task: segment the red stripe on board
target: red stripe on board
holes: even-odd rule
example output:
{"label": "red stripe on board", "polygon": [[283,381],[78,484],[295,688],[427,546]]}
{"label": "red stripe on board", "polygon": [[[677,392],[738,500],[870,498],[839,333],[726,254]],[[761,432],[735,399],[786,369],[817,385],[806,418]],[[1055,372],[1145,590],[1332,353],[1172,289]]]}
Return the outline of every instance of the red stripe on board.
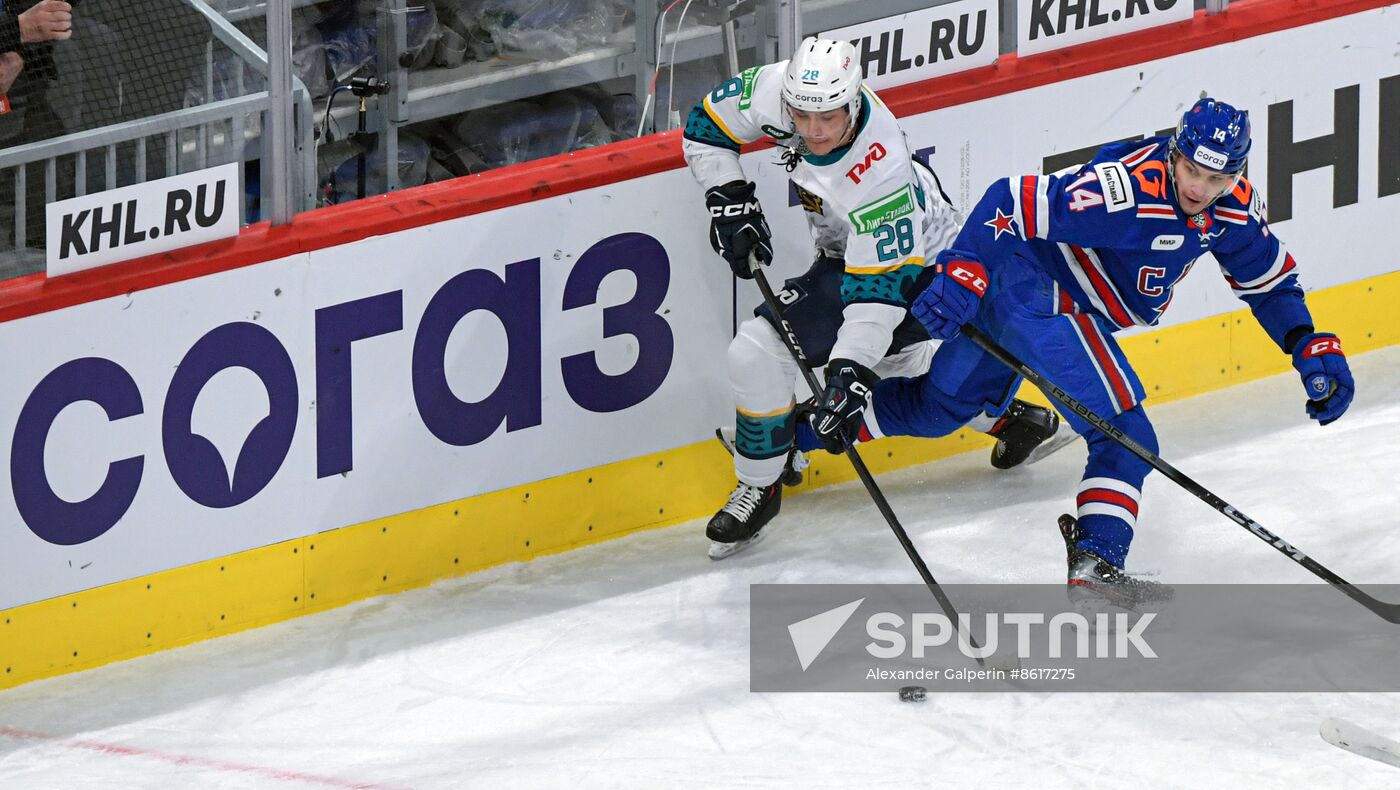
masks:
{"label": "red stripe on board", "polygon": [[1112,489],[1092,488],[1080,493],[1075,504],[1079,507],[1091,502],[1105,503],[1121,507],[1130,512],[1136,518],[1138,514],[1138,503],[1132,497]]}
{"label": "red stripe on board", "polygon": [[1095,291],[1110,312],[1110,318],[1121,327],[1126,328],[1134,325],[1134,321],[1128,313],[1126,308],[1083,248],[1075,245],[1068,245],[1072,251],[1082,270],[1086,273]]}
{"label": "red stripe on board", "polygon": [[[353,241],[684,167],[677,130],[406,190],[298,215],[290,224],[273,229],[265,222],[244,229],[237,238],[200,245],[48,280],[42,273],[0,282],[0,322],[189,279]],[[1209,18],[1200,10],[1189,20],[1026,57],[1003,56],[993,65],[881,91],[880,97],[898,117],[917,114],[1073,79],[1391,5],[1394,0],[1236,0],[1226,12]],[[748,152],[772,145],[763,142],[745,147]]]}
{"label": "red stripe on board", "polygon": [[260,766],[242,764],[196,756],[171,753],[137,747],[106,743],[0,726],[0,735],[16,739],[36,741],[115,756],[140,757],[178,765],[205,768],[226,773],[235,773],[264,779],[354,790],[391,790],[388,786],[378,784],[352,781],[295,771],[268,768]]}
{"label": "red stripe on board", "polygon": [[1076,314],[1070,318],[1078,323],[1091,352],[1097,360],[1104,375],[1119,406],[1119,412],[1125,412],[1134,406],[1133,393],[1118,372],[1115,360],[1100,337],[1096,326],[1088,315]]}
{"label": "red stripe on board", "polygon": [[0,322],[224,271],[413,228],[682,167],[679,146],[679,130],[618,143],[579,154],[567,154],[299,214],[288,225],[273,227],[265,221],[245,228],[238,236],[51,279],[37,274],[0,282]]}

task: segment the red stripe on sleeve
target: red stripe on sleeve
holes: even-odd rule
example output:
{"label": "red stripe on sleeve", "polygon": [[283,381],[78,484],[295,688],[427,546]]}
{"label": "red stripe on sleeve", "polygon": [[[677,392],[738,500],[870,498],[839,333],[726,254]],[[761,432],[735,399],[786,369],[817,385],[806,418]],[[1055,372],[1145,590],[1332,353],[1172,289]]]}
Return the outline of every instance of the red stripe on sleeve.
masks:
{"label": "red stripe on sleeve", "polygon": [[1134,404],[1133,392],[1118,372],[1116,361],[1098,334],[1098,330],[1090,317],[1082,314],[1071,316],[1079,325],[1091,352],[1098,362],[1099,366],[1110,385],[1113,394],[1118,403],[1120,412],[1130,410]]}
{"label": "red stripe on sleeve", "polygon": [[1038,236],[1038,220],[1036,216],[1037,207],[1036,192],[1036,176],[1023,176],[1021,187],[1021,205],[1023,218],[1024,234],[1027,239]]}

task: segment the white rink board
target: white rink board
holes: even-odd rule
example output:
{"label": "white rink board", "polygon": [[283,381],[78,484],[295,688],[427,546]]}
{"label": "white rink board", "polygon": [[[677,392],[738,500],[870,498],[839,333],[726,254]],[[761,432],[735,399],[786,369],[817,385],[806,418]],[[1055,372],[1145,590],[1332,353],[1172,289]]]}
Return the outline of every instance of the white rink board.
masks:
{"label": "white rink board", "polygon": [[998,57],[1000,18],[1000,4],[994,0],[960,0],[955,2],[821,32],[819,37],[850,41],[860,53],[865,83],[875,90],[938,77],[994,63]]}
{"label": "white rink board", "polygon": [[[139,388],[144,412],[112,423],[91,400],[72,404],[55,418],[43,454],[53,493],[73,503],[98,492],[113,460],[145,456],[139,492],[121,520],[99,537],[70,546],[50,544],[26,529],[9,486],[0,502],[0,550],[7,571],[0,578],[0,609],[302,536],[700,441],[733,412],[725,391],[713,384],[725,376],[725,348],[731,333],[729,269],[716,265],[705,238],[703,201],[686,170],[676,171],[283,259],[1,324],[0,343],[10,385],[0,391],[0,423],[5,425],[0,462],[9,469],[16,418],[37,383],[61,364],[82,357],[104,357],[126,369]],[[242,504],[218,509],[193,502],[177,485],[162,454],[162,410],[175,367],[200,336],[228,322],[251,322],[275,334],[296,368],[298,417],[290,450],[266,487]],[[502,274],[508,263],[540,259],[539,425],[508,431],[503,426],[479,443],[457,447],[435,438],[418,415],[411,373],[415,334],[430,298],[453,276],[472,268]],[[596,304],[562,309],[565,282],[581,255],[600,240],[619,233],[646,233],[662,245],[669,260],[669,288],[660,309],[675,344],[664,380],[651,396],[629,409],[599,413],[578,406],[565,388],[560,359],[596,349],[602,373],[617,376],[637,360],[637,340],[625,334],[603,340],[603,307],[627,303],[636,291],[636,277],[624,270],[604,277]],[[316,309],[402,290],[402,329],[353,342],[353,472],[317,478]],[[269,413],[269,396],[255,374],[237,366],[215,374],[198,397],[193,412],[194,431],[211,439],[230,469],[254,425]],[[507,365],[503,322],[480,310],[460,321],[446,345],[448,380],[458,399],[480,401],[491,393]],[[685,196],[684,204],[655,201],[657,192]],[[575,207],[591,204],[607,209],[585,213]]]}
{"label": "white rink board", "polygon": [[[729,271],[709,250],[702,196],[685,169],[677,170],[204,277],[0,324],[0,352],[9,385],[0,391],[0,462],[10,472],[21,411],[40,381],[64,364],[83,358],[105,358],[126,372],[140,394],[141,413],[111,422],[92,401],[78,402],[57,413],[43,451],[43,468],[55,497],[77,503],[98,491],[113,460],[143,457],[140,485],[120,520],[98,536],[68,546],[42,540],[25,522],[12,487],[0,499],[0,609],[699,441],[731,416],[725,361],[732,311]],[[1316,289],[1393,271],[1397,255],[1379,231],[1400,217],[1400,194],[1377,199],[1378,80],[1400,72],[1393,55],[1398,12],[1391,7],[907,118],[912,149],[937,146],[932,160],[953,200],[966,207],[998,176],[1038,170],[1043,156],[1169,127],[1203,88],[1252,112],[1255,132],[1254,177],[1267,196],[1268,105],[1293,100],[1296,140],[1330,133],[1334,89],[1359,84],[1359,201],[1334,211],[1329,169],[1294,176],[1293,218],[1275,226],[1299,262],[1303,285]],[[539,387],[520,397],[538,403],[538,424],[496,431],[473,445],[448,445],[425,428],[412,388],[415,338],[430,300],[452,277],[473,269],[503,275],[508,265],[539,258]],[[281,464],[260,466],[254,457],[240,475],[271,477],[251,498],[223,508],[199,503],[178,486],[163,449],[162,426],[167,390],[186,351],[211,330],[239,321],[275,336],[296,375],[295,428]],[[567,389],[560,359],[596,349],[602,371],[613,376],[633,367],[638,343],[626,335],[603,340],[603,307],[627,303],[635,290],[633,275],[615,272],[603,278],[598,303],[563,309],[565,285],[584,253],[603,239],[622,233],[647,234],[665,250],[670,283],[657,310],[675,344],[663,379],[640,402],[612,412],[584,409]],[[353,472],[318,477],[317,310],[376,295],[401,304],[401,329],[353,342]],[[213,376],[193,405],[192,432],[206,436],[230,468],[253,427],[269,413],[269,396],[252,372],[235,366]],[[499,320],[475,311],[451,332],[444,357],[451,389],[459,399],[477,402],[492,392],[506,365],[506,334]],[[745,157],[778,240],[778,276],[803,270],[811,254],[801,208],[787,206],[786,179],[771,148]],[[1177,324],[1241,307],[1205,261],[1181,287],[1164,324]],[[759,300],[755,288],[743,286],[741,317]],[[92,522],[46,526],[46,530],[83,532]],[[528,331],[509,340],[531,346]]]}
{"label": "white rink board", "polygon": [[1017,51],[1022,57],[1072,45],[1124,34],[1156,26],[1191,19],[1195,4],[1187,0],[1111,0],[1017,0]]}

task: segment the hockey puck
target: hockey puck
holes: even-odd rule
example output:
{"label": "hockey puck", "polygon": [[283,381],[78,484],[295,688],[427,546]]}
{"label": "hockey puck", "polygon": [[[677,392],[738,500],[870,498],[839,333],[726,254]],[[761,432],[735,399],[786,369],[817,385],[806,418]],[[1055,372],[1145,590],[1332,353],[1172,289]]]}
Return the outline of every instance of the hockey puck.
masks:
{"label": "hockey puck", "polygon": [[904,702],[921,702],[926,700],[927,694],[927,688],[920,686],[907,686],[899,688],[899,699]]}

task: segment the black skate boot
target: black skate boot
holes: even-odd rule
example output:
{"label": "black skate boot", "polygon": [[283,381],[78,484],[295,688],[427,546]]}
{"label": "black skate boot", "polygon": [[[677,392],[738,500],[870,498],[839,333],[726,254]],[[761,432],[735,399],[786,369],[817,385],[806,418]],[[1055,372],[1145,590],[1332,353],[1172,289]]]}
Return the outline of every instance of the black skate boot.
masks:
{"label": "black skate boot", "polygon": [[1169,585],[1133,577],[1093,553],[1078,546],[1079,531],[1075,517],[1063,513],[1057,521],[1066,545],[1068,572],[1068,598],[1076,607],[1097,611],[1106,605],[1134,611],[1144,604],[1159,603],[1171,600],[1174,595],[1174,589]]}
{"label": "black skate boot", "polygon": [[712,542],[708,553],[711,559],[722,559],[757,543],[763,538],[766,525],[780,511],[782,494],[782,482],[776,482],[764,487],[753,486],[740,482],[731,494],[728,501],[711,519],[706,530],[706,535]]}
{"label": "black skate boot", "polygon": [[997,439],[991,455],[991,463],[994,468],[1005,470],[1026,463],[1034,463],[1071,442],[1077,436],[1067,424],[1063,425],[1054,410],[1014,399],[1003,415],[987,433]]}

